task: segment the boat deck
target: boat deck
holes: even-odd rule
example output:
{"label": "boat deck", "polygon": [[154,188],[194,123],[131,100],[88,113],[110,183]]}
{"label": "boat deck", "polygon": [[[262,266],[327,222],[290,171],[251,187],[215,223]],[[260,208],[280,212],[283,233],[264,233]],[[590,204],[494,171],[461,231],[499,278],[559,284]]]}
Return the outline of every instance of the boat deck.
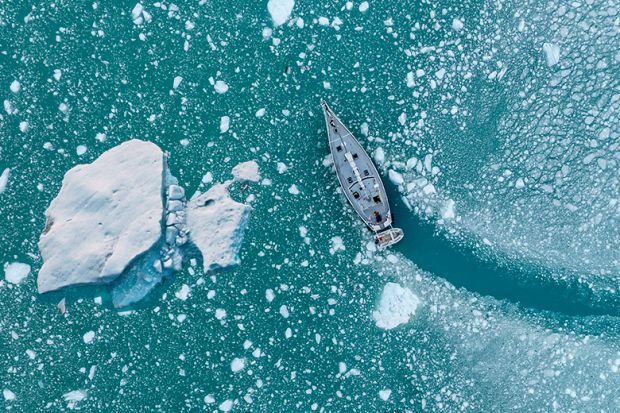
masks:
{"label": "boat deck", "polygon": [[380,231],[390,226],[392,221],[388,200],[381,180],[374,164],[368,155],[351,133],[333,113],[326,104],[323,104],[327,124],[330,148],[337,174],[345,195],[357,213],[373,231]]}

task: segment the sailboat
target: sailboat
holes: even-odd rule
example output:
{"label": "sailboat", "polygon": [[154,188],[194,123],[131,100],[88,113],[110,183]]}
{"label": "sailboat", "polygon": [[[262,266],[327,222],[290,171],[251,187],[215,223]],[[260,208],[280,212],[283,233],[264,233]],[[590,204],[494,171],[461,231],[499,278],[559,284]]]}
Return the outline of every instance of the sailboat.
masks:
{"label": "sailboat", "polygon": [[336,172],[343,191],[348,201],[356,212],[365,223],[375,234],[376,243],[381,249],[399,242],[404,236],[403,230],[392,227],[392,216],[389,203],[383,183],[372,160],[353,135],[334,113],[325,101],[321,101],[325,117],[330,150],[332,155]]}

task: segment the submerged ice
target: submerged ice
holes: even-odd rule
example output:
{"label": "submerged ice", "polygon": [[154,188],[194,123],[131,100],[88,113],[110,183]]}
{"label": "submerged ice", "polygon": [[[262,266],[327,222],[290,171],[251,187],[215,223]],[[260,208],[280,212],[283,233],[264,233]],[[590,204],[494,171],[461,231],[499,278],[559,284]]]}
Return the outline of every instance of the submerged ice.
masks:
{"label": "submerged ice", "polygon": [[[227,193],[228,185],[216,185],[203,195],[197,194],[188,204],[184,190],[168,169],[166,156],[156,144],[134,139],[108,150],[91,164],[75,166],[66,174],[60,191],[46,212],[46,225],[39,242],[43,264],[38,276],[38,290],[43,293],[74,285],[101,284],[110,285],[112,300],[116,307],[124,307],[140,300],[166,277],[182,269],[185,257],[192,254],[193,249],[185,247],[190,241],[202,254],[207,269],[214,269],[235,264],[251,208],[232,200]],[[242,164],[239,170],[254,172],[248,179],[258,175],[258,164],[251,162]]]}

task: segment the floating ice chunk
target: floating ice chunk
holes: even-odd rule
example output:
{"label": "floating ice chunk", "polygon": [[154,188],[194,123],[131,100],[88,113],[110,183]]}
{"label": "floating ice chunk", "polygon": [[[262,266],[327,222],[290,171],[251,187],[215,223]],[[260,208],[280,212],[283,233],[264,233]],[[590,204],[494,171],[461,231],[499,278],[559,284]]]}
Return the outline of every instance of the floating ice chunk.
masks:
{"label": "floating ice chunk", "polygon": [[133,22],[136,25],[142,25],[145,21],[148,22],[152,19],[151,15],[146,11],[141,3],[137,3],[132,10],[131,14]]}
{"label": "floating ice chunk", "polygon": [[333,255],[337,252],[346,250],[342,238],[339,236],[335,236],[330,239],[331,245],[330,250],[329,250],[331,255]]}
{"label": "floating ice chunk", "polygon": [[84,145],[80,145],[76,147],[76,153],[79,157],[87,152],[87,147]]}
{"label": "floating ice chunk", "polygon": [[267,6],[268,11],[270,15],[274,26],[279,26],[285,23],[289,19],[295,4],[295,0],[269,0]]}
{"label": "floating ice chunk", "polygon": [[8,182],[10,174],[10,168],[5,168],[0,176],[0,194],[4,192],[5,191],[8,184]]}
{"label": "floating ice chunk", "polygon": [[5,279],[9,282],[16,285],[20,284],[29,274],[31,270],[30,265],[24,263],[16,262],[6,263],[5,262],[4,267]]}
{"label": "floating ice chunk", "polygon": [[59,69],[54,69],[54,71],[53,76],[56,81],[58,81],[60,80],[62,75],[62,71]]}
{"label": "floating ice chunk", "polygon": [[78,402],[82,401],[83,400],[87,397],[87,392],[82,390],[76,390],[65,393],[63,396],[64,400],[67,402],[68,406],[67,406],[70,410],[74,409]]}
{"label": "floating ice chunk", "polygon": [[289,316],[289,311],[286,305],[282,304],[279,310],[279,311],[283,318],[288,318]]}
{"label": "floating ice chunk", "polygon": [[131,140],[107,151],[91,164],[78,165],[66,173],[59,194],[52,202],[46,212],[46,225],[38,244],[44,262],[38,276],[38,292],[45,292],[76,284],[98,284],[107,283],[117,278],[137,256],[147,251],[157,243],[161,234],[160,222],[164,211],[162,197],[162,179],[166,166],[163,153],[155,144],[138,140]]}
{"label": "floating ice chunk", "polygon": [[329,19],[323,16],[320,16],[318,20],[319,25],[324,26],[328,26],[329,24]]}
{"label": "floating ice chunk", "polygon": [[232,409],[233,405],[233,401],[229,399],[227,399],[219,405],[219,409],[224,412],[228,412]]}
{"label": "floating ice chunk", "polygon": [[26,121],[21,121],[19,124],[19,128],[22,133],[26,133],[29,128],[29,123]]}
{"label": "floating ice chunk", "polygon": [[182,82],[183,78],[184,77],[178,76],[176,76],[173,80],[173,89],[177,89],[181,82]]}
{"label": "floating ice chunk", "polygon": [[245,358],[234,358],[231,363],[231,368],[232,372],[236,373],[244,369],[245,368],[246,362]]}
{"label": "floating ice chunk", "polygon": [[265,114],[265,110],[266,112],[265,108],[261,108],[257,110],[255,116],[259,118],[264,116]]}
{"label": "floating ice chunk", "polygon": [[374,153],[374,157],[375,161],[379,164],[383,164],[385,161],[385,155],[384,151],[382,147],[377,147],[377,148]]}
{"label": "floating ice chunk", "polygon": [[19,81],[15,80],[14,79],[10,85],[10,91],[15,94],[19,92],[21,89],[21,85]]}
{"label": "floating ice chunk", "polygon": [[217,80],[214,84],[214,88],[215,90],[218,94],[222,94],[226,93],[229,89],[229,87],[227,83],[221,80]]}
{"label": "floating ice chunk", "polygon": [[297,195],[301,193],[295,184],[293,184],[288,188],[288,192],[293,195]]}
{"label": "floating ice chunk", "polygon": [[376,322],[377,327],[384,329],[391,329],[408,322],[410,318],[415,312],[421,300],[409,289],[398,284],[390,282],[385,285],[379,302],[378,309],[371,314]]}
{"label": "floating ice chunk", "polygon": [[274,291],[271,289],[267,289],[265,292],[265,298],[266,298],[268,302],[272,302],[274,300],[275,296]]}
{"label": "floating ice chunk", "polygon": [[389,389],[382,389],[384,390],[380,390],[379,393],[380,398],[384,401],[386,401],[390,398],[391,394],[392,391]]}
{"label": "floating ice chunk", "polygon": [[404,112],[402,112],[398,119],[399,123],[404,126],[406,122],[406,113]]}
{"label": "floating ice chunk", "polygon": [[226,317],[226,311],[223,309],[219,309],[219,308],[215,310],[215,315],[216,319],[221,320],[225,319]]}
{"label": "floating ice chunk", "polygon": [[550,43],[543,43],[543,50],[545,54],[547,65],[551,67],[558,63],[560,59],[560,49],[557,45]]}
{"label": "floating ice chunk", "polygon": [[441,210],[441,215],[443,219],[454,219],[455,217],[455,210],[454,212],[455,201],[451,199],[449,199],[444,205],[442,209]]}
{"label": "floating ice chunk", "polygon": [[391,182],[396,185],[401,185],[404,183],[404,179],[402,175],[398,172],[394,170],[390,169],[388,172],[388,177]]}
{"label": "floating ice chunk", "polygon": [[248,161],[239,164],[234,167],[232,171],[235,180],[241,182],[247,181],[254,182],[259,182],[260,178],[259,165],[254,161]]}
{"label": "floating ice chunk", "polygon": [[187,284],[183,284],[181,288],[177,291],[175,293],[175,297],[183,301],[187,300],[190,294],[191,290],[191,289]]}
{"label": "floating ice chunk", "polygon": [[229,130],[230,124],[230,117],[228,116],[222,116],[220,120],[220,132],[223,133],[227,132]]}
{"label": "floating ice chunk", "polygon": [[198,192],[191,198],[187,205],[187,226],[190,232],[190,239],[199,250],[203,259],[203,267],[205,272],[229,267],[239,263],[239,252],[252,208],[247,205],[234,201],[228,194],[228,184],[219,184],[213,186],[206,192],[202,194]]}
{"label": "floating ice chunk", "polygon": [[367,1],[363,1],[360,5],[359,7],[359,11],[363,13],[367,11],[369,7],[369,3]]}
{"label": "floating ice chunk", "polygon": [[3,396],[6,401],[12,401],[16,400],[16,396],[14,392],[8,389],[4,389],[3,392]]}
{"label": "floating ice chunk", "polygon": [[525,185],[524,180],[522,178],[518,178],[515,183],[515,188],[520,189],[524,187]]}
{"label": "floating ice chunk", "polygon": [[423,187],[422,190],[425,195],[429,195],[437,192],[436,191],[435,186],[430,183],[429,183]]}
{"label": "floating ice chunk", "polygon": [[287,165],[281,162],[277,162],[277,169],[278,173],[283,174],[288,169]]}
{"label": "floating ice chunk", "polygon": [[452,24],[452,28],[457,31],[459,31],[463,29],[463,23],[460,19],[456,18],[454,18]]}
{"label": "floating ice chunk", "polygon": [[83,339],[84,343],[88,344],[92,343],[93,340],[95,336],[95,332],[93,331],[89,331],[83,335]]}
{"label": "floating ice chunk", "polygon": [[407,87],[412,88],[415,86],[414,73],[412,72],[408,72],[406,76],[406,81]]}

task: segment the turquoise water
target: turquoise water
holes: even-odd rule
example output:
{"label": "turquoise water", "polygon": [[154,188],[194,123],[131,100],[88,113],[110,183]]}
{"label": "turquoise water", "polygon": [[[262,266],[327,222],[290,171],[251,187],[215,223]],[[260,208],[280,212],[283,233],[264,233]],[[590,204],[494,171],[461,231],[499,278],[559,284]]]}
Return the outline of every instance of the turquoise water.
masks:
{"label": "turquoise water", "polygon": [[[19,261],[33,266],[22,284],[0,283],[0,386],[16,396],[0,398],[1,407],[15,411],[213,411],[229,400],[234,411],[612,412],[620,410],[620,353],[617,286],[620,262],[619,98],[618,7],[611,1],[564,2],[370,2],[366,12],[342,2],[296,2],[289,23],[274,28],[265,2],[199,1],[143,4],[151,19],[138,25],[131,20],[135,2],[94,3],[62,2],[33,5],[10,0],[0,5],[0,94],[4,104],[0,119],[0,171],[11,168],[6,190],[0,194],[0,263]],[[170,153],[171,171],[191,194],[208,171],[221,183],[239,161],[256,160],[268,182],[230,191],[239,202],[254,194],[253,213],[241,252],[241,265],[222,274],[191,274],[188,266],[136,306],[122,312],[94,301],[103,291],[84,288],[42,296],[36,293],[36,274],[42,263],[36,246],[48,204],[57,195],[64,172],[131,138],[151,140]],[[387,252],[373,252],[371,236],[345,205],[332,170],[323,164],[328,152],[319,100],[325,98],[371,153],[382,147],[386,158],[380,165],[405,241]],[[388,280],[409,287],[422,302],[409,323],[388,331],[377,327],[371,315]],[[331,238],[341,236],[346,250],[331,253]],[[388,182],[389,169],[404,175],[401,187]],[[559,60],[550,62],[544,44],[559,47]],[[174,296],[184,283],[192,288],[186,302]],[[219,95],[211,83],[221,79],[230,88]],[[242,372],[231,371],[234,358],[247,360]],[[80,390],[86,398],[67,402],[64,395]],[[60,315],[55,304],[66,296],[68,313]],[[220,133],[220,117],[230,116],[230,130]],[[94,341],[85,344],[83,335],[94,330]],[[383,401],[378,392],[390,389],[390,397]],[[265,298],[268,288],[276,293],[272,302]],[[21,87],[16,93],[9,87],[16,79]],[[278,161],[289,168],[279,174]],[[421,190],[430,182],[435,192]],[[287,191],[295,183],[299,195]],[[173,89],[176,75],[184,79]]]}

